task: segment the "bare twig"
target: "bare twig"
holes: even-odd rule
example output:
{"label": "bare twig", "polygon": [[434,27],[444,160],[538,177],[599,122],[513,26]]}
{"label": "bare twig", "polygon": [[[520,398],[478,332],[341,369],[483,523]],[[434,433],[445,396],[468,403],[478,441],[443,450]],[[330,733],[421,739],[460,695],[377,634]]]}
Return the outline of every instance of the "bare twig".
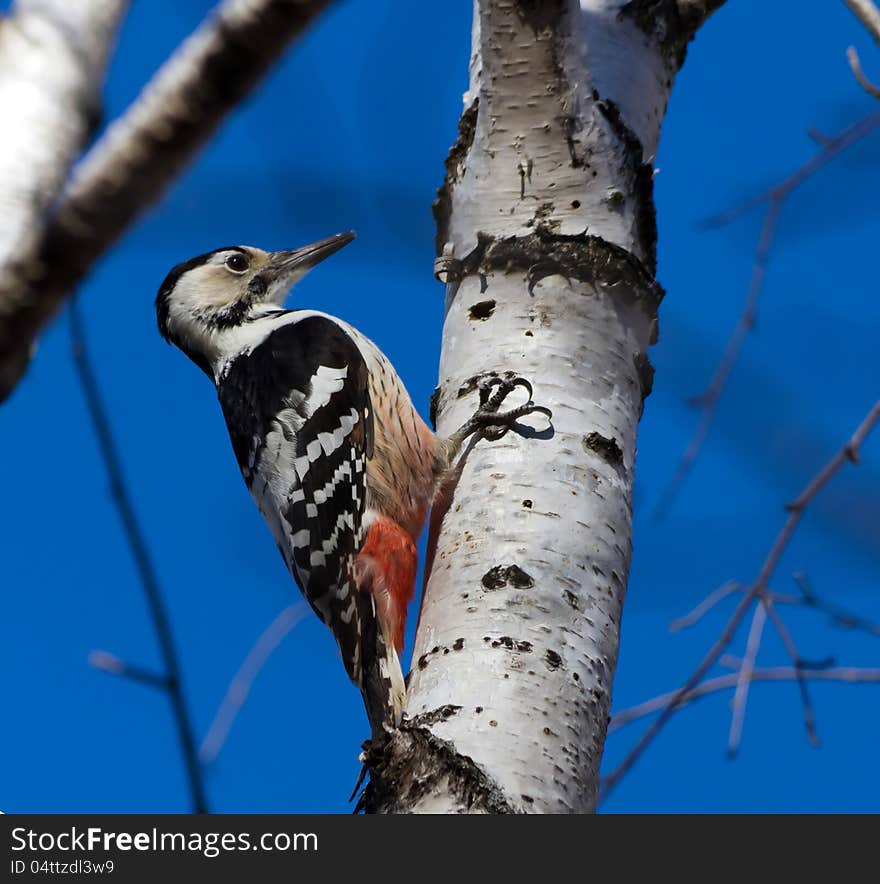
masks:
{"label": "bare twig", "polygon": [[[803,598],[794,596],[780,596],[765,591],[761,596],[762,606],[773,622],[791,658],[793,666],[799,671],[805,668],[827,668],[832,662],[807,663],[800,657],[790,633],[775,607],[773,602],[780,600],[789,604],[806,604]],[[695,624],[720,602],[735,592],[742,591],[743,587],[737,581],[729,581],[708,595],[688,614],[672,622],[670,627],[673,632]],[[729,664],[739,671],[742,679],[739,685],[734,705],[734,719],[737,713],[737,703],[741,703],[744,712],[747,688],[749,683],[746,661],[725,655],[718,660],[721,665]],[[815,718],[807,688],[802,679],[797,679],[804,711],[805,723],[808,738],[813,745],[818,745],[818,740],[815,728]],[[741,722],[739,722],[736,746],[729,747],[731,754],[735,754],[741,732]],[[754,668],[755,660],[753,654],[747,667]],[[734,721],[730,724],[733,732]]]}
{"label": "bare twig", "polygon": [[847,50],[847,57],[852,71],[859,85],[873,97],[880,99],[880,87],[872,83],[867,77],[863,71],[857,51],[854,47],[850,46]]}
{"label": "bare twig", "polygon": [[92,667],[106,673],[126,678],[139,683],[165,691],[169,689],[168,677],[128,662],[117,656],[102,650],[96,650],[89,653],[88,662]]}
{"label": "bare twig", "polygon": [[0,270],[0,401],[10,393],[26,367],[33,340],[96,261],[144,209],[157,200],[227,115],[254,87],[289,43],[329,4],[330,0],[226,0],[174,54],[120,119],[116,120],[78,167],[55,212],[32,246]]}
{"label": "bare twig", "polygon": [[308,613],[308,606],[302,601],[288,606],[281,611],[259,637],[247,655],[230,684],[199,750],[199,758],[203,764],[209,764],[216,759],[223,747],[236,717],[244,703],[255,680],[271,655],[293,629]]}
{"label": "bare twig", "polygon": [[[603,781],[602,798],[606,797],[633,766],[676,711],[686,702],[686,697],[698,687],[711,668],[724,654],[753,603],[767,595],[769,582],[805,511],[815,497],[847,460],[856,463],[862,443],[880,419],[880,400],[873,405],[847,442],[808,483],[795,501],[787,506],[788,516],[772,545],[755,580],[744,593],[720,634],[695,669],[678,690],[667,695],[664,703],[658,708],[659,714],[619,765]],[[739,683],[740,675],[738,671],[733,676],[735,685]]]}
{"label": "bare twig", "polygon": [[[802,674],[807,665],[800,655],[788,628],[777,611],[768,593],[764,593],[761,599],[762,605],[772,620],[798,675],[797,680],[804,716],[805,728],[808,740],[813,746],[818,746],[819,742],[815,722],[815,717],[809,692]],[[826,665],[809,665],[811,669],[816,670],[829,667]]]}
{"label": "bare twig", "polygon": [[754,612],[747,642],[745,655],[740,666],[732,708],[731,722],[728,741],[728,757],[735,756],[740,745],[750,684],[762,638],[764,626],[766,621],[766,609],[764,605],[756,605]]}
{"label": "bare twig", "polygon": [[126,483],[119,453],[88,350],[84,327],[75,298],[70,303],[70,332],[73,358],[109,481],[111,492],[141,583],[159,645],[165,671],[164,675],[149,679],[135,678],[132,667],[117,658],[92,654],[91,663],[104,670],[131,677],[163,688],[169,698],[187,773],[193,809],[196,813],[207,813],[207,805],[192,725],[185,701],[179,661],[155,569]]}
{"label": "bare twig", "polygon": [[[880,669],[842,667],[816,670],[800,670],[796,667],[770,667],[753,669],[749,677],[749,682],[783,682],[800,680],[852,683],[859,684],[880,683]],[[666,708],[680,691],[676,689],[614,714],[609,725],[609,734],[627,725]],[[739,672],[731,672],[702,682],[678,700],[679,709],[703,697],[725,690],[736,688],[739,680]]]}
{"label": "bare twig", "polygon": [[832,139],[813,126],[808,126],[806,130],[808,137],[818,145],[823,147],[828,145]]}
{"label": "bare twig", "polygon": [[872,0],[843,0],[851,10],[860,20],[878,44],[880,46],[880,10]]}
{"label": "bare twig", "polygon": [[801,591],[801,596],[784,597],[786,602],[806,606],[827,614],[833,624],[841,628],[861,631],[880,638],[880,623],[871,621],[843,608],[826,601],[817,595],[803,572],[796,572],[794,579]]}
{"label": "bare twig", "polygon": [[735,592],[741,591],[741,584],[736,581],[728,581],[707,596],[691,611],[682,617],[678,618],[670,623],[670,630],[676,632],[695,625],[719,603]]}
{"label": "bare twig", "polygon": [[743,310],[706,390],[691,400],[699,409],[700,413],[693,435],[655,509],[655,517],[661,517],[665,514],[693,467],[711,428],[718,404],[749,333],[754,325],[758,303],[761,295],[767,262],[777,228],[783,204],[792,192],[836,156],[880,126],[880,112],[873,112],[845,129],[837,135],[824,141],[819,152],[790,176],[775,186],[727,212],[713,218],[708,223],[713,226],[726,224],[757,205],[768,203],[754,262],[751,278]]}

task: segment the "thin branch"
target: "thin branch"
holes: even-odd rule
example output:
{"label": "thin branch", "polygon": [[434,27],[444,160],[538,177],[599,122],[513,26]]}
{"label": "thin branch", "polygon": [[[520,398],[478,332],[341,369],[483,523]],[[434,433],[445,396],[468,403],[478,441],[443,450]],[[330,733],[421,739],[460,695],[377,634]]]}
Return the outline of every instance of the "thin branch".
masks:
{"label": "thin branch", "polygon": [[[805,604],[804,599],[798,596],[782,596],[764,591],[761,595],[761,602],[774,624],[788,652],[794,666],[799,672],[805,668],[820,669],[833,665],[833,661],[806,662],[799,654],[789,631],[774,605],[776,601],[791,604]],[[707,596],[686,616],[673,621],[670,628],[675,631],[695,624],[721,601],[733,593],[742,590],[742,586],[734,581],[729,581]],[[805,727],[809,741],[814,745],[819,745],[815,727],[815,718],[807,687],[802,679],[797,679],[804,711]],[[743,679],[738,686],[738,696],[744,710],[748,680],[748,676],[743,659],[724,655],[719,660],[720,665],[728,665],[740,672]],[[754,657],[749,666],[754,669]],[[734,748],[731,754],[736,754]],[[739,741],[737,737],[736,747]],[[741,734],[741,723],[739,729]]]}
{"label": "thin branch", "polygon": [[843,0],[847,5],[867,29],[879,46],[880,44],[880,10],[872,0]]}
{"label": "thin branch", "polygon": [[[809,692],[803,677],[803,672],[807,665],[800,655],[789,630],[776,609],[769,595],[765,593],[761,598],[762,606],[767,612],[773,622],[775,627],[798,674],[797,682],[804,715],[804,723],[808,741],[814,746],[819,746],[818,734],[816,730],[815,717]],[[810,665],[809,669],[816,670],[828,668],[824,665]]]}
{"label": "thin branch", "polygon": [[[646,730],[623,760],[603,781],[602,799],[607,796],[638,760],[673,715],[686,701],[687,696],[696,689],[708,672],[725,652],[753,603],[767,593],[769,582],[776,570],[780,559],[810,503],[846,461],[857,462],[861,445],[880,419],[880,401],[876,401],[847,442],[808,483],[795,501],[787,506],[788,516],[770,548],[756,579],[744,593],[719,636],[681,688],[669,695],[658,716]],[[740,673],[735,673],[734,684],[738,683]]]}
{"label": "thin branch", "polygon": [[834,625],[846,629],[861,631],[880,638],[880,623],[871,621],[845,609],[826,601],[816,594],[804,573],[799,572],[794,575],[794,579],[801,591],[800,596],[784,597],[787,603],[806,606],[827,614]]}
{"label": "thin branch", "polygon": [[215,761],[225,743],[234,721],[247,698],[255,680],[272,654],[292,630],[308,613],[308,606],[303,602],[298,602],[283,609],[259,637],[247,655],[230,684],[199,750],[200,761],[206,765]]}
{"label": "thin branch", "polygon": [[55,212],[34,243],[12,263],[0,267],[0,401],[10,393],[26,367],[33,341],[67,296],[139,214],[156,201],[216,129],[225,116],[247,96],[288,45],[329,4],[330,0],[225,0],[152,78],[126,113],[114,123],[77,168]]}
{"label": "thin branch", "polygon": [[850,67],[859,85],[873,97],[880,99],[880,87],[872,83],[867,77],[863,71],[857,51],[852,45],[847,50],[847,56]]}
{"label": "thin branch", "polygon": [[787,178],[775,186],[729,211],[715,217],[708,222],[712,227],[726,224],[757,205],[768,204],[757,248],[747,295],[742,312],[706,390],[691,400],[700,410],[698,422],[690,441],[680,460],[655,509],[655,517],[663,518],[696,462],[711,428],[719,402],[747,338],[755,323],[757,308],[762,291],[767,262],[776,232],[783,204],[793,191],[842,152],[880,126],[880,112],[874,112],[858,121],[827,141],[816,155]]}
{"label": "thin branch", "polygon": [[[749,682],[784,682],[802,679],[813,681],[819,681],[864,684],[869,683],[880,683],[880,669],[842,667],[816,670],[800,670],[796,667],[770,667],[753,669],[749,678]],[[676,690],[659,695],[639,704],[616,713],[612,716],[609,726],[609,734],[634,722],[666,708],[680,691]],[[736,688],[739,680],[739,672],[732,672],[704,681],[678,700],[679,709],[703,697],[725,690]]]}
{"label": "thin branch", "polygon": [[102,650],[95,650],[89,653],[88,663],[94,668],[109,674],[115,675],[129,679],[135,682],[165,691],[169,689],[168,677],[131,663],[117,656]]}
{"label": "thin branch", "polygon": [[731,722],[728,741],[728,757],[734,757],[738,751],[741,740],[750,683],[760,646],[766,619],[766,609],[764,605],[756,605],[754,612],[747,642],[745,655],[740,666],[732,708]]}
{"label": "thin branch", "polygon": [[[108,477],[113,500],[138,573],[159,645],[165,671],[165,689],[170,701],[187,774],[194,813],[207,813],[207,805],[192,725],[185,701],[180,666],[157,576],[125,479],[121,460],[90,356],[82,320],[76,299],[70,302],[70,331],[73,360],[86,402],[89,415],[96,434],[100,452]],[[98,662],[108,662],[106,658],[99,657]]]}
{"label": "thin branch", "polygon": [[813,142],[822,147],[828,146],[832,139],[816,128],[808,125],[806,132],[808,136]]}
{"label": "thin branch", "polygon": [[705,616],[719,603],[734,593],[743,589],[738,581],[728,581],[707,596],[691,611],[682,617],[678,618],[670,623],[670,631],[676,632],[692,626],[699,622]]}

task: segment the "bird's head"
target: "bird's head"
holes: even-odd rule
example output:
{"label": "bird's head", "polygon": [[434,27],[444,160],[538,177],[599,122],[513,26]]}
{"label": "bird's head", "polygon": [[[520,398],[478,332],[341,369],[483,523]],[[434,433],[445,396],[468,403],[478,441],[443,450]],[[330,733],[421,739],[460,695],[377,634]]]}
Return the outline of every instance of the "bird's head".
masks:
{"label": "bird's head", "polygon": [[348,231],[294,250],[269,252],[250,246],[234,246],[216,249],[179,264],[169,272],[159,289],[156,300],[156,307],[159,330],[164,338],[178,347],[210,375],[224,333],[243,326],[281,306],[290,290],[310,269],[354,239],[354,232]]}

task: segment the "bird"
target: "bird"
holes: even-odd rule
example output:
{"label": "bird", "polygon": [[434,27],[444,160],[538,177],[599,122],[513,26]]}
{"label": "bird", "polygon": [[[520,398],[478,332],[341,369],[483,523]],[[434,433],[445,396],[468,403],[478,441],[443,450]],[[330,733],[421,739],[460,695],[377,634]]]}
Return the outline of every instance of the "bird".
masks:
{"label": "bird", "polygon": [[[288,570],[314,612],[332,630],[349,678],[360,688],[374,740],[400,725],[406,690],[399,657],[403,649],[406,609],[414,594],[418,561],[416,545],[430,508],[449,475],[463,443],[471,436],[499,439],[520,417],[539,412],[551,418],[549,409],[533,404],[530,382],[511,373],[488,373],[479,386],[480,403],[471,419],[449,437],[441,438],[421,419],[402,380],[378,346],[345,321],[318,310],[284,307],[290,289],[313,267],[352,241],[356,235],[350,230],[297,249],[269,252],[253,246],[237,245],[215,249],[176,265],[160,285],[155,303],[159,333],[209,376],[215,388],[241,474],[277,545]],[[518,386],[529,392],[527,404],[501,412],[504,399]]]}

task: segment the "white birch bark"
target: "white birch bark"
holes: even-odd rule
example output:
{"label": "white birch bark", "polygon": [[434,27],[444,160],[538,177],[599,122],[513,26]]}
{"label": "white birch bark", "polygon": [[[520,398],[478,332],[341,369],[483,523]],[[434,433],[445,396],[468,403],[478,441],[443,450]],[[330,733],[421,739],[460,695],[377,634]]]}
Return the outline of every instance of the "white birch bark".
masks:
{"label": "white birch bark", "polygon": [[595,806],[631,549],[631,517],[637,425],[653,374],[646,353],[656,334],[656,313],[662,291],[654,280],[653,160],[671,83],[696,25],[672,2],[476,0],[470,89],[436,209],[441,266],[450,270],[436,406],[440,434],[449,434],[473,413],[478,378],[510,372],[533,382],[535,401],[553,409],[552,428],[477,443],[467,453],[447,506],[434,507],[427,582],[408,689],[407,722],[389,742],[368,752],[372,778],[365,805],[377,812],[590,812]]}
{"label": "white birch bark", "polygon": [[[118,0],[19,0],[19,7],[30,10],[28,40],[11,38],[7,21],[0,22],[0,109],[8,119],[25,114],[16,124],[21,139],[12,148],[5,143],[0,168],[0,207],[12,205],[16,232],[0,232],[0,402],[11,393],[26,368],[36,336],[94,264],[144,209],[158,199],[233,108],[245,98],[291,42],[329,5],[330,0],[223,0],[155,75],[128,110],[110,126],[102,139],[90,150],[67,184],[66,171],[88,131],[70,110],[95,105],[97,100],[73,75],[81,69],[96,72],[102,59],[98,37],[107,31],[109,9],[126,5]],[[52,53],[64,45],[64,38],[75,34],[59,64],[30,56],[35,33]],[[21,188],[10,177],[17,167],[27,167],[33,161],[38,169],[37,187]],[[49,24],[37,25],[46,9],[66,9],[56,36]],[[42,172],[41,149],[52,155],[64,153],[65,162]],[[3,91],[3,76],[23,82],[16,95]],[[22,200],[34,193],[36,202],[28,212]]]}
{"label": "white birch bark", "polygon": [[0,20],[0,111],[3,117],[3,149],[0,153],[0,265],[22,249],[28,237],[41,226],[43,215],[58,194],[72,164],[100,119],[104,72],[120,20],[128,5],[128,0],[17,0],[10,16]]}

